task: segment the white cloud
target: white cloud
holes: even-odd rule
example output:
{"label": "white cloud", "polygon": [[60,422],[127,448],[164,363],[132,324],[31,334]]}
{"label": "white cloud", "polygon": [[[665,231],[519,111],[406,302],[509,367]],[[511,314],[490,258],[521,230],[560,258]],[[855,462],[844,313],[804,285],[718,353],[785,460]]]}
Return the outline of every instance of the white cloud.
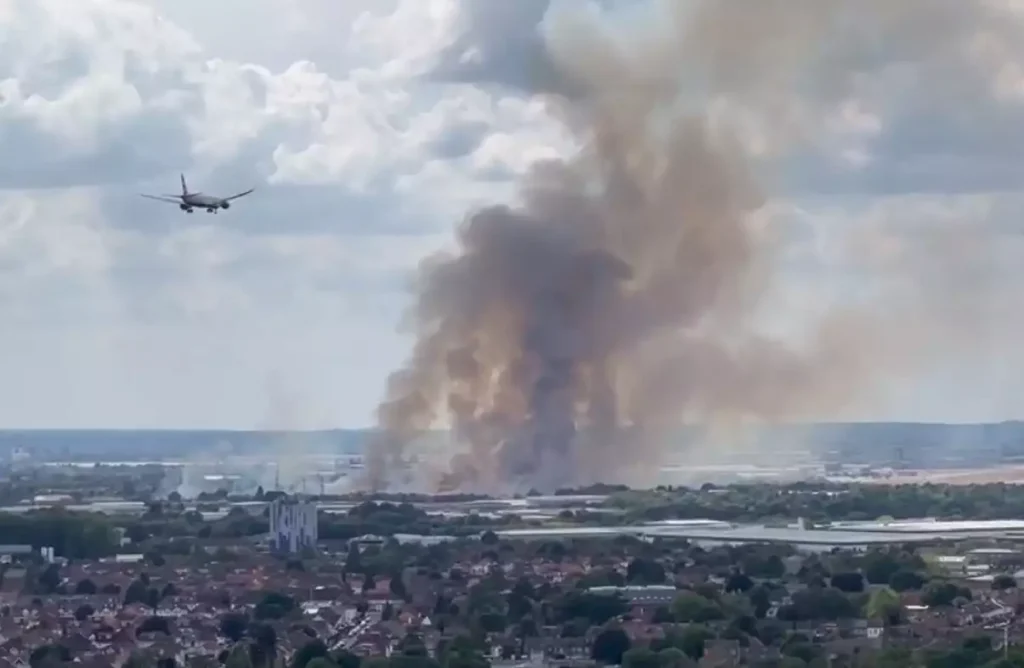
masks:
{"label": "white cloud", "polygon": [[[514,195],[514,181],[534,162],[570,151],[573,143],[524,87],[555,85],[554,72],[541,52],[538,24],[549,1],[421,0],[0,0],[0,234],[0,373],[11,380],[0,393],[0,425],[255,426],[266,423],[268,377],[277,376],[307,405],[316,424],[366,425],[387,375],[406,355],[408,341],[396,333],[412,270],[424,255],[449,243],[451,229],[468,207]],[[799,268],[827,274],[836,231],[868,223],[881,230],[871,241],[873,252],[896,253],[909,238],[890,224],[894,217],[947,216],[950,201],[923,197],[908,204],[902,194],[922,190],[959,190],[986,201],[985,220],[1019,220],[1024,67],[1019,16],[1010,14],[999,26],[987,22],[956,45],[919,41],[935,54],[924,69],[874,64],[838,88],[764,115],[734,99],[722,109],[767,156],[787,141],[778,130],[802,127],[810,147],[772,178],[791,190],[786,215],[795,221],[787,257]],[[137,192],[175,192],[179,171],[197,188],[227,193],[258,184],[257,193],[215,218],[140,199]],[[896,199],[876,200],[879,191],[902,196]]]}

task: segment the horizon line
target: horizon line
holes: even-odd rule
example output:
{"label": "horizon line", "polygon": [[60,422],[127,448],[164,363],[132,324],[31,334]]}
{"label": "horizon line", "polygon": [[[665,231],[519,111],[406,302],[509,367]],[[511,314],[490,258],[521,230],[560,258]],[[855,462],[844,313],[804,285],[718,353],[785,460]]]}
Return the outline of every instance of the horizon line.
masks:
{"label": "horizon line", "polygon": [[[58,427],[36,426],[0,426],[0,433],[11,432],[208,432],[231,433],[312,433],[335,432],[362,432],[379,430],[378,426],[349,427],[341,426],[306,428],[296,428],[274,427],[269,428],[210,426],[168,426],[122,427],[116,426]],[[872,425],[965,426],[986,426],[1019,423],[1024,423],[1024,418],[1008,418],[1000,420],[980,421],[945,421],[881,419],[873,420],[798,421],[788,422],[770,422],[742,425],[756,427],[847,426]],[[678,428],[700,427],[702,423],[683,423]],[[425,431],[447,432],[451,429],[444,427],[436,427]]]}

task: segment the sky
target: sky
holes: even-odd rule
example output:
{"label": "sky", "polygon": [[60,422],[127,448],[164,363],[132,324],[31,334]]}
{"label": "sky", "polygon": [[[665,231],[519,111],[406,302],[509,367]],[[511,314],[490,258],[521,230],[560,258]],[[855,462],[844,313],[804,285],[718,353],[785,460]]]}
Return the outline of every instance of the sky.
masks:
{"label": "sky", "polygon": [[[538,99],[514,85],[523,76],[548,0],[0,0],[0,378],[0,428],[238,428],[369,427],[388,374],[403,363],[412,342],[401,326],[415,268],[430,253],[450,245],[454,228],[470,208],[514,197],[516,182],[535,160],[566,154],[573,147]],[[793,293],[799,308],[816,308],[844,285],[830,243],[836,229],[861,229],[875,253],[896,253],[914,243],[914,226],[936,220],[968,221],[1000,239],[990,264],[1010,286],[1024,278],[1024,182],[1024,7],[1009,0],[991,0],[1002,11],[998,27],[966,25],[956,48],[933,44],[924,68],[900,68],[901,53],[887,55],[894,66],[866,70],[840,99],[823,91],[821,103],[800,108],[809,150],[777,171],[771,210],[805,232],[791,255],[800,266]],[[1012,348],[975,341],[952,360],[886,388],[887,399],[870,418],[961,421],[1024,417],[1024,363]],[[257,192],[215,216],[142,199],[138,193],[175,193],[181,171],[195,190],[225,195],[255,186]],[[1000,315],[1020,310],[1020,294],[1009,288],[987,294]],[[996,339],[1017,325],[1001,316],[990,316]],[[764,144],[754,125],[746,140]]]}

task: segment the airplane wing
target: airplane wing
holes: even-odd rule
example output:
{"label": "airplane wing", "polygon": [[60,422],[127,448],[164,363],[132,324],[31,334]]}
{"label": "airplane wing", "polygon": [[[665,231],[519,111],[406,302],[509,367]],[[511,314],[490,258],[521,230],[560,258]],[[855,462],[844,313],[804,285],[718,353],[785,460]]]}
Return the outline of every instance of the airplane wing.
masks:
{"label": "airplane wing", "polygon": [[229,201],[243,197],[254,192],[255,188],[251,188],[251,189],[222,199],[225,201]]}
{"label": "airplane wing", "polygon": [[176,204],[180,204],[182,203],[180,199],[175,199],[168,196],[157,196],[153,195],[141,194],[142,197],[159,201],[171,203]]}

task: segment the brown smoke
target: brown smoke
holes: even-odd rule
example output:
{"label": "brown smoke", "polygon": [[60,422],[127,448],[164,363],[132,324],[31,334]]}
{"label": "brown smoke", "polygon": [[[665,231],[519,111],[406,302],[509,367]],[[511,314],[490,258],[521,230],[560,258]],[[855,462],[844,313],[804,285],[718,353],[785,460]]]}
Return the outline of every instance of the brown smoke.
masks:
{"label": "brown smoke", "polygon": [[[763,222],[773,162],[813,146],[813,119],[844,101],[886,49],[924,76],[951,67],[970,68],[959,50],[983,21],[997,24],[977,3],[934,0],[732,0],[697,3],[669,0],[652,22],[616,35],[581,15],[556,16],[544,45],[572,95],[546,95],[551,112],[577,138],[581,150],[564,161],[538,164],[521,188],[521,205],[489,207],[472,213],[458,231],[458,253],[431,258],[421,269],[412,317],[418,339],[408,366],[393,375],[379,413],[380,432],[369,453],[370,484],[381,488],[427,428],[447,425],[461,453],[452,458],[441,486],[493,490],[532,487],[543,490],[591,481],[621,479],[633,468],[656,461],[664,432],[682,423],[746,420],[776,421],[835,415],[851,407],[881,380],[974,339],[943,297],[965,277],[960,265],[989,252],[983,239],[972,247],[959,242],[978,233],[954,224],[929,231],[928,254],[895,259],[870,248],[870,230],[858,230],[845,242],[847,261],[868,272],[875,288],[866,304],[838,306],[812,319],[799,338],[770,337],[759,325],[765,307],[789,288],[781,275],[779,231]],[[762,135],[753,156],[750,133]]]}

